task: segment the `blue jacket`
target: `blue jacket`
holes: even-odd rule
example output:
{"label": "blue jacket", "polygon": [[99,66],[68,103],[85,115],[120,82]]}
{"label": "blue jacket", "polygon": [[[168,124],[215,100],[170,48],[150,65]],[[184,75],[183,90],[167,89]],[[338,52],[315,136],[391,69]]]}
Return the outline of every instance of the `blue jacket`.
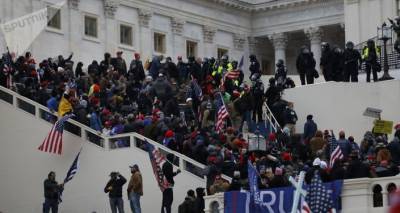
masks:
{"label": "blue jacket", "polygon": [[47,105],[48,109],[55,111],[58,111],[58,103],[56,98],[55,97],[51,97],[47,102]]}
{"label": "blue jacket", "polygon": [[93,112],[91,113],[90,122],[90,127],[95,130],[101,132],[102,130],[102,123],[99,116],[98,117],[97,113]]}
{"label": "blue jacket", "polygon": [[158,76],[159,71],[161,67],[161,64],[158,58],[159,57],[154,57],[152,60],[151,65],[149,71],[149,72],[153,79],[156,79]]}
{"label": "blue jacket", "polygon": [[339,139],[338,141],[337,139],[338,145],[339,145],[343,155],[344,159],[347,159],[352,150],[352,147],[350,143],[347,139]]}
{"label": "blue jacket", "polygon": [[304,135],[303,133],[304,140],[308,141],[313,137],[314,137],[317,130],[317,124],[312,120],[307,120],[307,121],[304,126]]}

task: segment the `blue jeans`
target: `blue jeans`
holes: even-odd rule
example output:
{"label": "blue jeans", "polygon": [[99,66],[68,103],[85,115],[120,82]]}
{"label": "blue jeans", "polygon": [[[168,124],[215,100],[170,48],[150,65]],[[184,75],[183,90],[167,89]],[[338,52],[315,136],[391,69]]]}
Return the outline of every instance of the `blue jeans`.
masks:
{"label": "blue jeans", "polygon": [[58,211],[58,199],[49,199],[45,198],[45,202],[43,204],[43,213],[49,213],[51,208],[51,212],[53,213],[57,213]]}
{"label": "blue jeans", "polygon": [[119,198],[109,198],[110,202],[111,209],[112,213],[117,213],[117,208],[119,213],[124,213],[123,200],[120,196]]}
{"label": "blue jeans", "polygon": [[241,118],[241,122],[239,130],[241,132],[243,132],[243,126],[245,120],[246,122],[248,127],[248,131],[250,132],[254,132],[252,130],[251,113],[250,111],[246,111],[242,114]]}
{"label": "blue jeans", "polygon": [[130,205],[132,212],[133,213],[141,213],[140,198],[141,195],[137,194],[139,193],[131,192],[129,196]]}

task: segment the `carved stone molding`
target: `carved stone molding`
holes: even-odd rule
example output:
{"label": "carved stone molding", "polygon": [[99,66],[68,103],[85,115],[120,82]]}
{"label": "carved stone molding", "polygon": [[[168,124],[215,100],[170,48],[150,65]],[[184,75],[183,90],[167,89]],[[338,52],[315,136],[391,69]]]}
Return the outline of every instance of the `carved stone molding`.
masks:
{"label": "carved stone molding", "polygon": [[173,34],[180,35],[182,35],[185,22],[183,19],[175,18],[175,17],[171,19],[171,27]]}
{"label": "carved stone molding", "polygon": [[248,42],[249,50],[250,54],[256,54],[256,48],[258,41],[255,37],[249,37],[247,38]]}
{"label": "carved stone molding", "polygon": [[115,16],[115,14],[118,9],[120,2],[120,0],[104,0],[104,8],[105,16],[108,18],[112,18],[112,20]]}
{"label": "carved stone molding", "polygon": [[68,4],[69,8],[76,10],[78,10],[79,6],[80,0],[68,0]]}
{"label": "carved stone molding", "polygon": [[212,43],[214,42],[214,38],[217,31],[217,28],[212,26],[208,26],[204,25],[203,28],[203,38],[205,43]]}
{"label": "carved stone molding", "polygon": [[320,27],[312,27],[305,29],[304,32],[310,41],[311,44],[319,44],[321,43],[322,35],[322,31]]}
{"label": "carved stone molding", "polygon": [[246,36],[243,34],[234,34],[233,39],[234,37],[234,48],[238,50],[242,50],[244,49],[244,45],[246,40]]}
{"label": "carved stone molding", "polygon": [[269,36],[268,36],[273,45],[275,49],[285,49],[288,41],[287,36],[285,33],[275,33]]}
{"label": "carved stone molding", "polygon": [[139,25],[145,27],[149,28],[149,23],[152,16],[152,11],[144,9],[139,9],[138,13],[139,17]]}

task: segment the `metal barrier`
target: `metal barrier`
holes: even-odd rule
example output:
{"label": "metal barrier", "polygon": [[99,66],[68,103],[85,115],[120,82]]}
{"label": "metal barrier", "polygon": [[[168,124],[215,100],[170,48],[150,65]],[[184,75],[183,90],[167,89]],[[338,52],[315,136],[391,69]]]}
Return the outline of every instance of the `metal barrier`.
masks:
{"label": "metal barrier", "polygon": [[[158,149],[163,153],[170,153],[174,155],[176,160],[177,161],[171,162],[176,165],[181,171],[185,171],[194,175],[195,176],[205,180],[203,173],[205,166],[180,153],[174,151],[156,142],[137,133],[129,133],[112,136],[106,136],[74,120],[71,119],[66,122],[65,129],[68,132],[105,150],[115,150],[125,148],[132,148],[146,151],[143,145],[145,140],[146,141]],[[58,116],[55,112],[51,112],[48,108],[34,101],[22,96],[15,92],[6,88],[0,86],[0,100],[34,116],[39,119],[48,123],[53,124],[56,122]],[[226,180],[231,181],[231,178],[224,175],[222,177]]]}

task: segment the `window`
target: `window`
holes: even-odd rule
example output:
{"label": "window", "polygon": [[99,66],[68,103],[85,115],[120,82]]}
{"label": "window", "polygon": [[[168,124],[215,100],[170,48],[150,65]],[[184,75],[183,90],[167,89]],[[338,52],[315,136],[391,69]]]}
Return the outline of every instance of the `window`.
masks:
{"label": "window", "polygon": [[165,53],[166,50],[165,46],[165,42],[166,36],[164,34],[158,33],[154,33],[154,51],[160,53]]}
{"label": "window", "polygon": [[98,36],[98,29],[97,18],[95,17],[89,16],[85,16],[84,21],[85,31],[85,35],[88,36],[97,38]]}
{"label": "window", "polygon": [[61,29],[61,14],[60,9],[49,6],[47,8],[47,19],[48,21],[47,26],[51,28],[60,29]]}
{"label": "window", "polygon": [[227,55],[228,54],[228,50],[227,49],[219,48],[218,47],[217,54],[219,60],[223,55]]}
{"label": "window", "polygon": [[197,57],[197,42],[190,41],[186,41],[186,55],[188,59],[190,56]]}
{"label": "window", "polygon": [[120,25],[120,43],[126,45],[133,46],[133,30],[131,26],[124,25]]}

